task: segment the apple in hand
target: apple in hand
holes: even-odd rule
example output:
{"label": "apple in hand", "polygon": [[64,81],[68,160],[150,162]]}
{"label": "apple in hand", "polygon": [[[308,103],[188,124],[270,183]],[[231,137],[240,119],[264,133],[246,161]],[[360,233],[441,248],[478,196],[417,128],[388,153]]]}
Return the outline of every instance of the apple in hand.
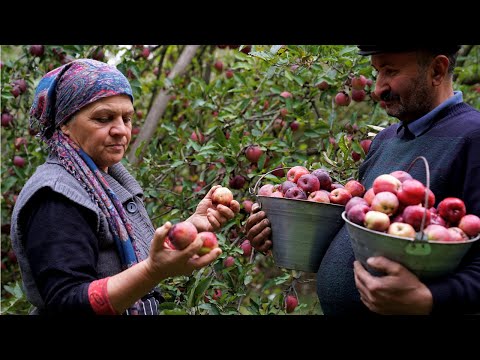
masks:
{"label": "apple in hand", "polygon": [[192,242],[193,242],[198,234],[196,227],[191,223],[187,221],[183,221],[173,225],[170,229],[167,236],[170,240],[171,244],[177,249],[182,250],[188,246]]}
{"label": "apple in hand", "polygon": [[469,237],[476,237],[480,232],[480,218],[477,216],[473,214],[469,214],[464,216],[460,219],[458,226],[458,227],[464,231]]}
{"label": "apple in hand", "polygon": [[373,190],[375,194],[384,191],[392,192],[393,194],[397,194],[397,193],[401,186],[401,182],[395,177],[389,174],[382,174],[375,178],[374,182],[373,183]]}
{"label": "apple in hand", "polygon": [[352,197],[351,193],[347,190],[343,188],[338,188],[331,191],[329,196],[331,204],[332,203],[342,205],[346,205],[348,202]]}
{"label": "apple in hand", "polygon": [[320,183],[317,177],[311,174],[304,174],[299,178],[296,185],[306,193],[309,193],[314,192],[320,189]]}
{"label": "apple in hand", "polygon": [[448,225],[453,225],[458,224],[461,218],[466,215],[466,208],[464,203],[461,199],[453,197],[447,197],[440,202],[437,207],[438,214],[450,224]]}
{"label": "apple in hand", "polygon": [[374,211],[373,210],[369,211],[365,214],[364,225],[366,228],[377,231],[384,232],[387,230],[390,225],[390,220],[388,216],[384,213],[378,211]]}
{"label": "apple in hand", "polygon": [[361,225],[363,226],[365,221],[365,216],[368,211],[370,211],[370,207],[368,205],[360,203],[358,203],[350,207],[348,212],[346,212],[347,218],[347,219],[356,224]]}
{"label": "apple in hand", "polygon": [[414,239],[416,234],[415,229],[409,224],[401,222],[395,222],[391,223],[387,231],[388,234],[398,236]]}
{"label": "apple in hand", "polygon": [[202,248],[201,246],[200,250],[196,253],[201,256],[206,254],[208,253],[215,248],[218,247],[218,241],[216,235],[212,232],[204,231],[206,232],[201,232],[197,234],[197,238],[198,238],[202,239],[203,243]]}
{"label": "apple in hand", "polygon": [[390,192],[384,191],[376,194],[373,199],[371,205],[371,209],[375,211],[379,211],[384,213],[389,216],[391,216],[397,212],[399,205],[399,201],[396,195]]}
{"label": "apple in hand", "polygon": [[213,192],[212,197],[212,202],[215,204],[221,204],[226,206],[229,207],[231,202],[233,199],[233,195],[231,191],[227,188],[225,187],[219,187]]}

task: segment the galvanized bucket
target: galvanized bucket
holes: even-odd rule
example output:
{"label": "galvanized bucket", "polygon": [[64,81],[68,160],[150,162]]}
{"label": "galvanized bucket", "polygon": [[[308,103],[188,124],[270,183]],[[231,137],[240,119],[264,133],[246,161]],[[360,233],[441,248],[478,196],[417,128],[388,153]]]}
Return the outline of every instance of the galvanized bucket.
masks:
{"label": "galvanized bucket", "polygon": [[352,222],[347,219],[344,211],[341,215],[346,224],[355,256],[369,272],[375,275],[382,275],[377,272],[368,266],[366,261],[369,257],[376,256],[383,256],[401,264],[418,276],[421,280],[447,275],[455,270],[464,256],[468,251],[474,242],[480,239],[480,235],[465,242],[430,242],[423,240],[414,240],[407,238],[392,235],[368,229]]}
{"label": "galvanized bucket", "polygon": [[272,251],[275,264],[279,267],[308,272],[317,272],[323,257],[331,242],[344,223],[341,214],[346,206],[302,200],[261,196],[256,195],[257,186],[261,180],[267,173],[258,180],[252,193],[255,194],[258,202],[270,221],[272,232]]}

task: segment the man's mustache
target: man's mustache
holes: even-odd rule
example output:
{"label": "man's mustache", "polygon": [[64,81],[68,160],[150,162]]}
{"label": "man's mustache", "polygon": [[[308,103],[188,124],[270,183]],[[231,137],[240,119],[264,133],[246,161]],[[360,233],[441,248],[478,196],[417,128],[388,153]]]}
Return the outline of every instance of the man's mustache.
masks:
{"label": "man's mustache", "polygon": [[395,94],[390,91],[384,91],[380,96],[381,100],[385,101],[389,101],[396,100],[400,98],[399,96]]}

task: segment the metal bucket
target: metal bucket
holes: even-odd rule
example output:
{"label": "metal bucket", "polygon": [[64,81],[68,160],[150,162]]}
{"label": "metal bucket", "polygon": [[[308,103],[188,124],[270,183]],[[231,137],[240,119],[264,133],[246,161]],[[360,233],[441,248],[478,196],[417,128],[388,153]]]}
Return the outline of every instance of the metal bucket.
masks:
{"label": "metal bucket", "polygon": [[272,250],[275,264],[280,267],[308,272],[317,272],[323,257],[331,242],[344,223],[341,214],[344,210],[345,206],[334,204],[314,202],[310,201],[262,196],[257,196],[257,201],[265,212],[271,224],[272,234]]}
{"label": "metal bucket", "polygon": [[382,256],[399,263],[406,267],[421,279],[429,279],[446,275],[454,271],[457,267],[474,242],[480,239],[480,235],[465,242],[430,242],[423,240],[413,240],[376,231],[371,230],[351,222],[346,217],[345,211],[341,215],[346,224],[355,256],[369,272],[375,275],[381,275],[367,265],[366,261],[369,257],[376,256]]}

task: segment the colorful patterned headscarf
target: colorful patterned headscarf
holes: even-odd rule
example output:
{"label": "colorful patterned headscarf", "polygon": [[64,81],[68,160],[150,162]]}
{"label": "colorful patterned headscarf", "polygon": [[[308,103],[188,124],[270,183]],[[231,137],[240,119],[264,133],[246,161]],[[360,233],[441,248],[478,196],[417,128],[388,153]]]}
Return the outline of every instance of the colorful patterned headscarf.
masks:
{"label": "colorful patterned headscarf", "polygon": [[[135,246],[133,228],[119,199],[90,156],[59,129],[60,125],[66,122],[78,111],[88,104],[105,97],[123,94],[130,96],[133,104],[133,97],[130,85],[125,76],[114,67],[102,62],[88,59],[80,59],[62,66],[46,74],[41,80],[36,90],[34,101],[30,111],[30,117],[31,125],[38,125],[42,139],[47,143],[51,154],[55,155],[64,168],[77,179],[106,218],[116,243],[122,265],[124,269],[132,266],[138,262],[139,254]],[[138,309],[140,300],[131,309]]]}
{"label": "colorful patterned headscarf", "polygon": [[106,63],[90,59],[79,59],[66,64],[47,73],[41,80],[37,87],[33,103],[30,112],[30,126],[34,128],[39,127],[40,136],[47,141],[53,134],[54,130],[66,121],[79,110],[86,105],[104,97],[123,94],[130,96],[133,104],[133,96],[131,87],[128,80],[118,69]]}

